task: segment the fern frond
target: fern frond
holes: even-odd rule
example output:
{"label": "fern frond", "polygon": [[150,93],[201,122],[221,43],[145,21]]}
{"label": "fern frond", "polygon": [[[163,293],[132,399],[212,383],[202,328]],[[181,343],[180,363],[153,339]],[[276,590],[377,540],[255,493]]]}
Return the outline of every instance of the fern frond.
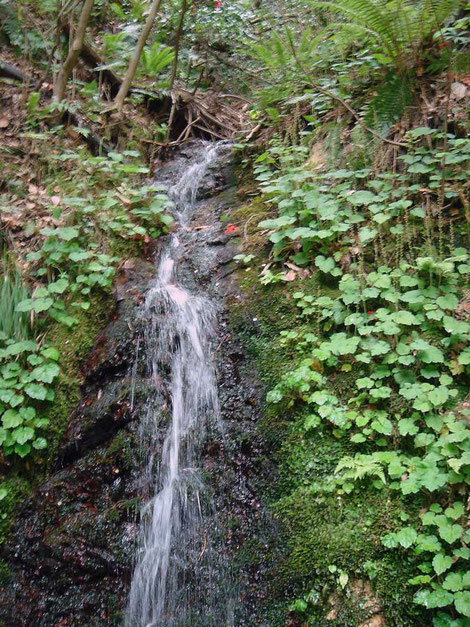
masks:
{"label": "fern frond", "polygon": [[360,480],[367,476],[375,476],[380,478],[385,484],[385,476],[381,465],[368,455],[356,454],[354,458],[347,456],[343,458],[339,461],[335,470],[335,474],[343,471],[341,476],[345,479]]}
{"label": "fern frond", "polygon": [[464,6],[465,0],[393,0],[385,4],[380,0],[337,0],[331,3],[320,0],[313,0],[309,3],[313,6],[342,14],[351,22],[363,28],[377,39],[383,46],[386,52],[402,70],[409,65],[409,52],[417,53],[425,42],[434,32],[438,31],[449,17],[460,7]]}
{"label": "fern frond", "polygon": [[141,63],[145,73],[149,76],[155,76],[161,72],[170,64],[171,64],[174,58],[174,50],[169,47],[162,47],[161,42],[155,42],[150,49],[145,49],[142,54]]}
{"label": "fern frond", "polygon": [[413,87],[409,81],[403,80],[403,77],[394,73],[388,75],[384,80],[376,89],[376,96],[369,102],[365,119],[367,125],[373,127],[387,125],[402,117],[405,111],[412,101]]}

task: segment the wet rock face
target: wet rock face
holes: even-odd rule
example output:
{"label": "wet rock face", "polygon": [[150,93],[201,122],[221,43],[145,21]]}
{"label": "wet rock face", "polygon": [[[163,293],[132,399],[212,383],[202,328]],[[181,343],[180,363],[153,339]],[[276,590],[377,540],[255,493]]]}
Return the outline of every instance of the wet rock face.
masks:
{"label": "wet rock face", "polygon": [[[12,569],[13,577],[0,594],[0,623],[10,627],[109,626],[121,624],[134,563],[138,522],[136,514],[142,493],[142,462],[139,446],[139,418],[147,403],[150,382],[144,364],[137,367],[137,385],[131,385],[139,333],[138,311],[155,271],[153,264],[129,259],[118,273],[115,288],[116,307],[84,366],[85,381],[79,405],[71,416],[68,430],[59,451],[55,470],[20,510],[13,533],[0,555]],[[189,243],[179,272],[187,278],[189,289],[207,291],[219,304],[218,334],[215,355],[220,401],[226,432],[224,442],[208,439],[201,462],[213,487],[217,521],[208,522],[218,528],[219,547],[234,565],[234,580],[240,602],[235,611],[235,625],[265,625],[258,615],[269,575],[262,570],[262,556],[272,531],[259,500],[259,482],[267,479],[270,472],[256,429],[262,393],[252,372],[246,372],[245,356],[240,344],[230,333],[225,303],[228,298],[242,298],[230,277],[237,246],[225,233],[218,216],[234,204],[234,192],[223,188],[229,176],[219,167],[209,171],[201,187],[200,198],[190,228],[198,231],[197,246]],[[179,152],[173,161],[163,166],[159,178],[164,179],[166,170],[186,168],[193,153],[190,145]],[[162,439],[157,433],[153,443],[157,451]]]}
{"label": "wet rock face", "polygon": [[85,381],[80,403],[72,415],[67,433],[58,453],[56,472],[43,484],[38,487],[34,495],[19,512],[12,536],[2,550],[2,556],[12,569],[13,577],[0,595],[0,621],[9,626],[102,625],[119,624],[120,609],[125,601],[134,550],[136,488],[136,411],[130,410],[130,370],[135,354],[136,333],[135,320],[142,293],[153,273],[153,265],[136,259],[118,273],[116,295],[119,300],[107,326],[100,335],[84,366]]}

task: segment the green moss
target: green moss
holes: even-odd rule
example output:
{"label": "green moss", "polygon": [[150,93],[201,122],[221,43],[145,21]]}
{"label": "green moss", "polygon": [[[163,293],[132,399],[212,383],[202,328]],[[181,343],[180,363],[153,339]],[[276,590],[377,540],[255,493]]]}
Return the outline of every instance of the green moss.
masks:
{"label": "green moss", "polygon": [[243,235],[242,247],[253,254],[258,254],[267,249],[266,244],[266,238],[260,234],[257,224],[270,215],[270,208],[261,197],[257,196],[248,203],[241,206],[230,212],[229,221],[239,227]]}
{"label": "green moss", "polygon": [[248,538],[244,543],[237,556],[240,563],[245,566],[250,566],[257,565],[266,552],[265,546],[259,539],[255,538]]}
{"label": "green moss", "polygon": [[[3,543],[11,528],[13,523],[16,510],[19,503],[23,502],[25,498],[30,492],[30,484],[27,480],[17,477],[0,481],[0,488],[6,491],[6,495],[1,501],[0,528],[0,544]],[[0,563],[0,579],[2,576],[2,568]]]}
{"label": "green moss", "polygon": [[105,460],[114,465],[114,464],[118,463],[120,467],[129,470],[135,467],[136,459],[136,453],[133,447],[133,437],[126,431],[121,429],[112,440],[106,451]]}
{"label": "green moss", "polygon": [[115,237],[110,243],[110,254],[114,256],[120,257],[124,259],[129,258],[138,258],[142,257],[142,242],[137,240],[127,239],[119,237]]}
{"label": "green moss", "polygon": [[81,364],[93,346],[98,332],[106,323],[113,301],[111,290],[97,292],[90,297],[90,309],[85,312],[78,307],[73,316],[79,320],[75,327],[69,328],[62,324],[57,323],[50,327],[47,337],[48,342],[58,347],[60,351],[60,365],[63,372],[72,378],[76,378]]}
{"label": "green moss", "polygon": [[47,435],[49,443],[47,460],[49,465],[55,461],[57,448],[67,428],[70,416],[80,399],[80,386],[83,380],[80,371],[83,362],[93,346],[99,331],[105,324],[113,301],[111,292],[101,292],[91,297],[91,308],[86,312],[79,309],[74,314],[79,321],[77,325],[70,329],[59,323],[55,324],[51,327],[47,337],[49,343],[59,348],[60,352],[60,363],[61,370],[55,390],[55,399],[47,408],[47,416],[50,420]]}

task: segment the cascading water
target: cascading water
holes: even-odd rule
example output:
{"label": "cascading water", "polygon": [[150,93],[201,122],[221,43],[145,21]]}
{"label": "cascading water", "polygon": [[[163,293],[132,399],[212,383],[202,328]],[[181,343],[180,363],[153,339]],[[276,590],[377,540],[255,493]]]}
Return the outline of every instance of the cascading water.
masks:
{"label": "cascading water", "polygon": [[223,561],[212,546],[205,512],[210,514],[211,504],[200,464],[200,456],[208,432],[217,433],[222,440],[222,432],[212,352],[216,306],[207,296],[194,293],[182,284],[177,272],[188,246],[197,245],[197,232],[190,228],[191,215],[195,206],[200,183],[208,169],[217,159],[222,144],[202,144],[192,163],[168,190],[175,207],[174,213],[178,226],[161,254],[156,279],[142,307],[143,331],[137,358],[144,354],[148,361],[148,373],[152,379],[153,397],[148,400],[141,425],[143,446],[149,451],[145,484],[150,497],[141,511],[141,529],[135,570],[133,576],[125,622],[126,627],[147,627],[161,625],[232,625],[232,594],[223,591],[231,588]]}

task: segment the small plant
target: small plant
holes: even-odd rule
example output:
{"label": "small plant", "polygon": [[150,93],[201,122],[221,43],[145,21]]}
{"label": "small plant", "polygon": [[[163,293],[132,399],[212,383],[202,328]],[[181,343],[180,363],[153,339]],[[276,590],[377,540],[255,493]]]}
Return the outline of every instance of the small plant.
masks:
{"label": "small plant", "polygon": [[17,305],[22,301],[29,296],[29,291],[22,279],[20,272],[13,267],[7,256],[4,256],[2,266],[2,273],[0,277],[0,333],[6,338],[10,338],[18,340],[24,340],[28,338],[30,333],[30,327],[28,317],[23,313],[17,311]]}
{"label": "small plant", "polygon": [[254,254],[239,254],[235,256],[234,255],[234,260],[244,265],[249,265],[254,258]]}
{"label": "small plant", "polygon": [[28,455],[33,449],[38,450],[46,448],[47,440],[40,434],[49,423],[48,419],[39,417],[35,406],[37,402],[50,402],[54,400],[54,392],[51,385],[59,374],[59,367],[57,363],[59,352],[54,347],[38,347],[35,341],[27,340],[19,342],[1,336],[0,363],[0,411],[1,418],[0,443],[5,455],[16,454],[21,457]]}
{"label": "small plant", "polygon": [[159,42],[155,42],[151,47],[144,50],[142,54],[141,62],[142,68],[146,75],[155,79],[156,81],[156,77],[167,67],[171,64],[174,58],[174,51],[171,47],[164,46]]}

